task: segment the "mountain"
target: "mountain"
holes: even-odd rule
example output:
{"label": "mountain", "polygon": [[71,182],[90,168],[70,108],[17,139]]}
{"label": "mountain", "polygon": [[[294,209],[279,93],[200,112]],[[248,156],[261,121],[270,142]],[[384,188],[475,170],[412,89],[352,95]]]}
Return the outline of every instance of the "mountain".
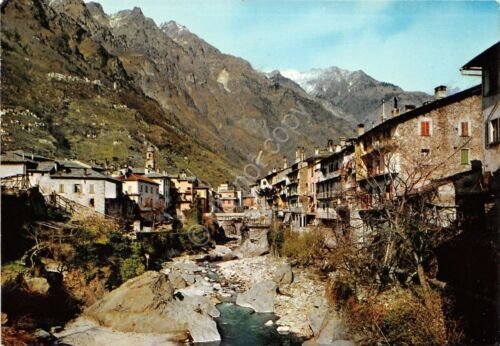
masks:
{"label": "mountain", "polygon": [[395,96],[398,100],[398,104],[402,106],[409,104],[420,106],[426,101],[432,100],[431,96],[421,92],[407,92],[395,85],[389,83],[377,81],[373,78],[362,71],[350,71],[334,67],[323,69],[315,69],[305,72],[299,72],[291,70],[280,72],[287,78],[292,80],[303,88],[310,95],[338,107],[353,117],[348,120],[366,123],[367,127],[371,127],[381,121],[382,109],[382,99],[385,100],[385,115],[389,117],[393,102]]}
{"label": "mountain", "polygon": [[[246,60],[224,54],[179,24],[171,22],[158,26],[137,7],[111,15],[106,14],[100,5],[79,0],[6,0],[1,4],[2,24],[2,150],[23,149],[48,155],[69,156],[84,159],[107,160],[117,166],[128,162],[135,165],[143,165],[143,153],[147,145],[152,144],[159,150],[160,166],[169,170],[187,168],[213,185],[231,179],[256,158],[270,166],[284,155],[291,156],[298,144],[310,149],[324,144],[327,139],[354,134],[351,126],[341,109],[323,103],[302,90],[283,81],[277,81],[257,71]],[[279,139],[279,150],[275,150],[276,140],[265,142],[274,137]],[[292,113],[297,121],[291,121]]]}

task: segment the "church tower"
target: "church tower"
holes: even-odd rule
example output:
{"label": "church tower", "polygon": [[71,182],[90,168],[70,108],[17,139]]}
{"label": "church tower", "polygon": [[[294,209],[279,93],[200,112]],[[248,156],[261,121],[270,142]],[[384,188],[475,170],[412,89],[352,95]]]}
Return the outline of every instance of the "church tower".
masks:
{"label": "church tower", "polygon": [[154,147],[150,145],[147,149],[146,155],[145,168],[147,172],[151,172],[156,170],[157,166],[156,168],[155,150]]}

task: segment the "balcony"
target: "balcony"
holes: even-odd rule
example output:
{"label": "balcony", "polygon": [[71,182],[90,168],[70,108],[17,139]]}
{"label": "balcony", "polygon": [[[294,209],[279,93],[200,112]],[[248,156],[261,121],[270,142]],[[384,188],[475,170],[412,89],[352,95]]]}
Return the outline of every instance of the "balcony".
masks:
{"label": "balcony", "polygon": [[336,219],[337,217],[337,213],[335,209],[333,208],[317,208],[316,214],[317,218],[322,219]]}
{"label": "balcony", "polygon": [[316,195],[317,199],[329,199],[338,198],[342,196],[342,194],[340,191],[334,190],[335,191],[322,192],[318,192]]}
{"label": "balcony", "polygon": [[336,170],[328,173],[323,173],[323,171],[322,170],[318,178],[318,182],[322,182],[327,180],[339,178],[340,176],[340,170]]}

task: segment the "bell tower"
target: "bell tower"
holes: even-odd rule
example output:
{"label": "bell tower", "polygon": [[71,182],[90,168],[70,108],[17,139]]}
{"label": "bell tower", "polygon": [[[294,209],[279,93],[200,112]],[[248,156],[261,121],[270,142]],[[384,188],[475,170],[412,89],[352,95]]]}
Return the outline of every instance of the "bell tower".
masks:
{"label": "bell tower", "polygon": [[150,145],[147,149],[146,156],[145,167],[147,171],[151,172],[156,170],[156,166],[155,151],[154,147]]}

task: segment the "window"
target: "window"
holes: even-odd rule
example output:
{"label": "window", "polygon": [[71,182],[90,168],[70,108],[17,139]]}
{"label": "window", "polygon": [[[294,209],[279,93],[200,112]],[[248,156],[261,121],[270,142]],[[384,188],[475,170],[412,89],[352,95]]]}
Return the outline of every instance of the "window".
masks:
{"label": "window", "polygon": [[488,144],[495,144],[500,142],[500,118],[490,120],[488,125],[490,129],[487,129],[487,140]]}
{"label": "window", "polygon": [[81,193],[82,191],[82,189],[81,184],[74,184],[74,193]]}
{"label": "window", "polygon": [[143,187],[144,186],[140,185],[140,190],[141,194],[143,191]]}
{"label": "window", "polygon": [[428,157],[430,154],[430,149],[426,148],[422,148],[421,151],[421,155],[424,157]]}
{"label": "window", "polygon": [[430,121],[422,121],[420,124],[420,135],[423,136],[430,136]]}
{"label": "window", "polygon": [[468,165],[469,163],[469,158],[470,150],[468,149],[462,149],[461,152],[461,164],[464,165]]}
{"label": "window", "polygon": [[64,193],[64,184],[59,184],[59,193]]}
{"label": "window", "polygon": [[460,123],[460,136],[464,137],[468,137],[470,136],[469,129],[469,123],[468,121],[464,121]]}
{"label": "window", "polygon": [[95,192],[94,188],[94,184],[89,184],[89,194],[94,194]]}

